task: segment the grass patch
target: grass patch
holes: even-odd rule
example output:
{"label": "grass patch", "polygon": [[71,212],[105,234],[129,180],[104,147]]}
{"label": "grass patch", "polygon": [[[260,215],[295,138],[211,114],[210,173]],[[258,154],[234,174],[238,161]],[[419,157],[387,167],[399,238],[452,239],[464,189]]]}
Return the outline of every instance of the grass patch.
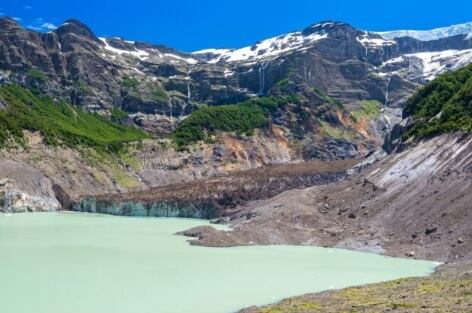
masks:
{"label": "grass patch", "polygon": [[139,86],[139,82],[136,78],[126,75],[125,75],[122,80],[122,85],[127,88],[135,90],[137,90],[138,86]]}
{"label": "grass patch", "polygon": [[132,177],[128,174],[124,172],[120,171],[115,171],[114,175],[113,177],[116,183],[120,186],[127,189],[132,189],[138,187],[139,187],[140,184],[138,180],[134,177]]}
{"label": "grass patch", "polygon": [[329,137],[336,139],[352,139],[353,137],[353,133],[342,128],[332,127],[329,123],[322,121],[320,121],[322,131]]}
{"label": "grass patch", "polygon": [[381,109],[381,105],[379,101],[375,100],[363,100],[365,101],[361,101],[361,109],[359,110],[353,111],[350,113],[350,117],[357,123],[361,121],[363,119],[367,119],[369,120],[378,116],[379,116]]}
{"label": "grass patch", "polygon": [[141,163],[137,157],[132,154],[128,152],[126,152],[120,154],[120,159],[131,168],[134,172],[138,172],[141,171],[142,167]]}

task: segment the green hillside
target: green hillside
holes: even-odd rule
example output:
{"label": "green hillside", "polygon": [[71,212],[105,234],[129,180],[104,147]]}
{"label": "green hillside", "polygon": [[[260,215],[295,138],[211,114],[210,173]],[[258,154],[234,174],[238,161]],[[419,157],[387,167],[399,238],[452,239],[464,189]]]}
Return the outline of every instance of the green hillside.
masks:
{"label": "green hillside", "polygon": [[65,145],[70,147],[85,146],[113,150],[119,149],[123,143],[149,138],[149,135],[139,129],[116,124],[97,114],[92,114],[64,102],[56,102],[48,97],[37,96],[28,90],[15,85],[0,86],[0,100],[7,105],[0,109],[0,147],[4,147],[9,142],[15,142],[24,146],[23,130],[38,131],[42,134],[46,143],[50,145]]}
{"label": "green hillside", "polygon": [[461,130],[467,132],[472,131],[472,64],[459,70],[441,75],[423,88],[410,98],[404,110],[404,117],[411,117],[414,121],[414,126],[407,132],[407,137],[415,136],[422,137],[431,136],[443,133]]}

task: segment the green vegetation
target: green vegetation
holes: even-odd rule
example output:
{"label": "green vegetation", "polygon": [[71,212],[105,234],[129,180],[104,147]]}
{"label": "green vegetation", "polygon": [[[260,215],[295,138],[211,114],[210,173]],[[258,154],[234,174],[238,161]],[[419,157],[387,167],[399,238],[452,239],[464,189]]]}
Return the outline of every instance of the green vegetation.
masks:
{"label": "green vegetation", "polygon": [[459,70],[441,75],[423,88],[418,91],[414,96],[410,98],[404,110],[404,117],[412,117],[414,121],[414,126],[407,133],[404,137],[409,137],[413,136],[424,137],[432,136],[443,133],[461,130],[468,132],[472,131],[472,64]]}
{"label": "green vegetation", "polygon": [[275,113],[278,109],[287,104],[290,103],[296,104],[300,102],[300,100],[297,95],[293,94],[287,96],[271,97],[272,96],[266,97],[262,97],[252,98],[243,102],[239,103],[239,105],[245,106],[255,106],[262,109],[265,113],[270,114]]}
{"label": "green vegetation", "polygon": [[324,121],[320,121],[321,127],[325,134],[330,137],[336,139],[352,139],[355,135],[352,130],[340,127],[334,127],[330,124]]}
{"label": "green vegetation", "polygon": [[122,80],[122,85],[127,88],[135,90],[137,89],[139,85],[139,81],[136,78],[125,75]]}
{"label": "green vegetation", "polygon": [[269,124],[268,116],[273,113],[282,106],[288,103],[298,102],[297,96],[288,96],[286,97],[273,97],[253,98],[238,104],[215,106],[210,107],[205,106],[192,113],[188,118],[183,121],[171,136],[175,143],[180,147],[202,140],[208,139],[208,133],[219,131],[228,132],[245,133],[250,136],[256,128],[263,128]]}
{"label": "green vegetation", "polygon": [[286,79],[283,79],[277,82],[277,86],[280,87],[287,87],[291,82],[289,78],[284,78]]}
{"label": "green vegetation", "polygon": [[470,296],[472,289],[472,280],[465,275],[461,277],[436,277],[403,279],[381,283],[349,288],[329,293],[309,295],[284,300],[279,303],[255,309],[255,313],[339,313],[347,313],[360,312],[367,313],[390,312],[425,312],[426,308],[434,308],[433,312],[470,312]]}
{"label": "green vegetation", "polygon": [[321,90],[315,87],[313,87],[313,92],[328,103],[332,105],[336,106],[341,109],[344,109],[344,105],[339,101],[327,95]]}
{"label": "green vegetation", "polygon": [[363,100],[365,101],[361,101],[361,108],[360,110],[352,111],[350,114],[351,118],[356,122],[360,122],[363,118],[370,119],[376,117],[380,114],[381,106],[380,102],[376,100]]}
{"label": "green vegetation", "polygon": [[75,86],[81,93],[86,94],[91,94],[91,90],[87,83],[81,79],[80,79],[74,83]]}
{"label": "green vegetation", "polygon": [[294,92],[297,88],[296,84],[289,78],[285,78],[277,82],[277,83],[273,88],[273,89],[275,92],[279,91],[281,95],[282,94],[290,94]]}
{"label": "green vegetation", "polygon": [[45,73],[37,69],[36,69],[33,68],[28,71],[28,75],[37,81],[41,83],[47,82],[48,78]]}
{"label": "green vegetation", "polygon": [[144,139],[150,136],[138,129],[115,124],[96,114],[87,113],[80,108],[72,106],[64,102],[55,102],[52,98],[38,96],[26,89],[15,85],[0,87],[0,97],[8,106],[0,111],[0,147],[4,147],[10,142],[15,142],[21,145],[25,145],[23,130],[37,131],[41,133],[45,142],[50,145],[65,145],[70,147],[85,146],[110,151],[118,151],[124,143]]}
{"label": "green vegetation", "polygon": [[157,85],[157,86],[154,87],[153,94],[153,99],[159,102],[168,102],[169,98],[169,97],[165,90],[161,87]]}
{"label": "green vegetation", "polygon": [[240,105],[225,105],[213,107],[203,107],[193,113],[178,126],[177,130],[171,135],[178,146],[183,146],[207,138],[205,131],[211,132],[218,131],[250,132],[255,128],[259,128],[267,125],[268,121],[263,112],[260,108],[254,106]]}
{"label": "green vegetation", "polygon": [[111,117],[112,122],[117,123],[122,123],[127,117],[128,119],[128,113],[118,108],[115,107],[110,110],[111,114],[110,119]]}

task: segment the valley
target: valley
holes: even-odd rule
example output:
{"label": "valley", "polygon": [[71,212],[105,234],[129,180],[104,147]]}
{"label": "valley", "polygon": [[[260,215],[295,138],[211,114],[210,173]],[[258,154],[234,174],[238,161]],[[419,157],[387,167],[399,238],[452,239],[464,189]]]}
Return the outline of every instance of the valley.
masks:
{"label": "valley", "polygon": [[331,290],[365,283],[381,283],[290,298],[269,306],[263,305],[303,293],[328,290],[324,288],[300,288],[265,301],[248,302],[243,313],[302,312],[465,312],[471,311],[472,223],[471,199],[472,189],[472,40],[470,23],[426,31],[377,32],[361,30],[343,22],[325,21],[239,49],[207,49],[187,54],[169,47],[115,37],[98,37],[88,26],[72,18],[51,32],[38,32],[24,27],[12,18],[0,17],[0,219],[7,219],[18,213],[52,214],[82,216],[101,214],[131,217],[148,222],[150,217],[189,218],[211,221],[186,223],[188,229],[172,229],[174,240],[190,242],[186,249],[234,250],[323,247],[405,259],[442,262],[431,277],[383,281],[415,275],[405,275],[341,285]]}

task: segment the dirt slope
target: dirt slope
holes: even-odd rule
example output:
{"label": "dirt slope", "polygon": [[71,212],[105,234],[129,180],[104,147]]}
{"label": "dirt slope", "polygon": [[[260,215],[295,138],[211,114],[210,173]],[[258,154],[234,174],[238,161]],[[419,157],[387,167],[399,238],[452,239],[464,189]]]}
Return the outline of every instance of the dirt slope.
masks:
{"label": "dirt slope", "polygon": [[267,200],[253,202],[225,212],[235,228],[232,232],[226,233],[208,228],[192,230],[187,233],[200,238],[192,244],[216,246],[263,244],[296,244],[330,246],[383,253],[395,256],[407,256],[446,262],[472,259],[472,157],[472,135],[455,134],[442,136],[418,144],[402,152],[390,156],[344,181],[324,186],[290,190]]}

